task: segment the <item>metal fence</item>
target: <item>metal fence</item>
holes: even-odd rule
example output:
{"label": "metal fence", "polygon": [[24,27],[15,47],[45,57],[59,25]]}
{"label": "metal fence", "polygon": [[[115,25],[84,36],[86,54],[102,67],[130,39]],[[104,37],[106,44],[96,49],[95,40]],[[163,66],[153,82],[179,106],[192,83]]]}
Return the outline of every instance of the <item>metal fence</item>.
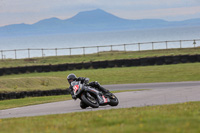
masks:
{"label": "metal fence", "polygon": [[68,56],[75,55],[80,55],[93,54],[95,53],[99,55],[101,52],[110,51],[125,51],[123,52],[130,51],[136,51],[151,50],[166,49],[181,48],[185,48],[200,47],[200,39],[194,39],[192,40],[178,40],[168,41],[148,42],[137,43],[125,44],[113,45],[95,46],[81,47],[61,48],[52,48],[46,49],[42,48],[38,49],[22,49],[6,50],[2,50],[0,51],[1,55],[1,59],[14,59],[27,58],[40,57],[57,56],[70,55]]}

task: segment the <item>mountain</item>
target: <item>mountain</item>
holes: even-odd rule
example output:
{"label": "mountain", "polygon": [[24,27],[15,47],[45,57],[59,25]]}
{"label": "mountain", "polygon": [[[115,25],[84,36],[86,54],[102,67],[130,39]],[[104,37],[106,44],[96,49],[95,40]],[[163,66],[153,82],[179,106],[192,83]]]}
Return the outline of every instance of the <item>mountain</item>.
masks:
{"label": "mountain", "polygon": [[89,32],[110,31],[134,30],[146,29],[163,28],[183,27],[196,26],[200,26],[200,18],[198,19],[193,19],[182,21],[167,21],[160,19],[145,19],[135,20],[123,19],[104,11],[100,9],[95,9],[97,10],[87,11],[81,12],[71,18],[63,20],[57,18],[53,18],[45,19],[33,24],[16,24],[0,27],[0,37],[3,36],[19,36],[30,35],[55,34],[72,33]]}

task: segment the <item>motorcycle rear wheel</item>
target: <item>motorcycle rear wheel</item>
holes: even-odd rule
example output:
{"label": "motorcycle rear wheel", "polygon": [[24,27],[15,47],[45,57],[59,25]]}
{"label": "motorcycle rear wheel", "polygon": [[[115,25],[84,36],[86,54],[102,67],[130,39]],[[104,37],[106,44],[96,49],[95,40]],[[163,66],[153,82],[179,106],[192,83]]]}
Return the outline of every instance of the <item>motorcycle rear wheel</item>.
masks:
{"label": "motorcycle rear wheel", "polygon": [[99,104],[97,100],[96,99],[96,103],[91,102],[88,98],[85,92],[84,94],[82,94],[81,98],[84,103],[89,106],[94,108],[98,108],[99,106]]}

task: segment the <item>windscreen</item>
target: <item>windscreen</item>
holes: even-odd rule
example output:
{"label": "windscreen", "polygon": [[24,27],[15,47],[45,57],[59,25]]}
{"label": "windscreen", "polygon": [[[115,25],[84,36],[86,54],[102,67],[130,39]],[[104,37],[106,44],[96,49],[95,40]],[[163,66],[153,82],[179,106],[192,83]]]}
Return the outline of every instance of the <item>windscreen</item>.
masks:
{"label": "windscreen", "polygon": [[72,86],[79,85],[79,82],[77,81],[73,81],[71,84]]}

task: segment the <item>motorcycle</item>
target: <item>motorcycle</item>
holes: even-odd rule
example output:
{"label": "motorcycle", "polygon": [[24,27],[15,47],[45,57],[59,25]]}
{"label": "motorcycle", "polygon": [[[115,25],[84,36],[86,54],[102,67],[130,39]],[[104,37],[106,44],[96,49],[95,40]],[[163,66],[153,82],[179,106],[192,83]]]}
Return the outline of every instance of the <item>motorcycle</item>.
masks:
{"label": "motorcycle", "polygon": [[85,109],[90,106],[90,107],[94,108],[98,108],[100,106],[110,105],[111,106],[117,106],[119,102],[117,98],[114,94],[110,93],[107,95],[104,94],[100,91],[96,90],[96,89],[91,87],[86,84],[88,83],[83,83],[83,84],[79,81],[73,81],[71,84],[73,88],[74,95],[81,100],[80,105],[81,108],[84,109]]}

